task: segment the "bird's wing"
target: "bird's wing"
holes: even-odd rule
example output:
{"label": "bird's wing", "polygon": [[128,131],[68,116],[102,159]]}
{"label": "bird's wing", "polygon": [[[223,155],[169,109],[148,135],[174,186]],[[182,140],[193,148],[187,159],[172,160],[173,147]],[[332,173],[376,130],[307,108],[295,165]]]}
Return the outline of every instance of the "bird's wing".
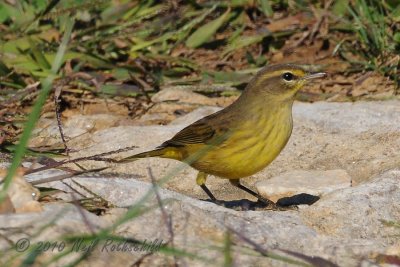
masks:
{"label": "bird's wing", "polygon": [[160,147],[175,146],[184,146],[190,144],[205,144],[209,142],[216,133],[216,129],[203,120],[200,120],[190,125],[183,129],[179,132],[173,137],[169,140],[163,143]]}

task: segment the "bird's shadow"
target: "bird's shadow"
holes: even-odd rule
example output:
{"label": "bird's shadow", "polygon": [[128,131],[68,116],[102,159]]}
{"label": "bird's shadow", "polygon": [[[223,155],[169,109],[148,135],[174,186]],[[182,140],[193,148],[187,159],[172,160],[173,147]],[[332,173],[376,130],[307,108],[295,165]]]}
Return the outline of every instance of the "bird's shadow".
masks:
{"label": "bird's shadow", "polygon": [[[268,208],[268,206],[262,202],[258,201],[251,201],[247,199],[234,200],[230,201],[218,200],[216,202],[209,199],[205,199],[204,201],[211,202],[224,207],[227,208],[239,211],[256,210],[264,210]],[[298,205],[311,205],[320,199],[320,197],[305,193],[294,195],[289,197],[285,197],[280,199],[275,203],[283,208],[288,207],[295,207]]]}

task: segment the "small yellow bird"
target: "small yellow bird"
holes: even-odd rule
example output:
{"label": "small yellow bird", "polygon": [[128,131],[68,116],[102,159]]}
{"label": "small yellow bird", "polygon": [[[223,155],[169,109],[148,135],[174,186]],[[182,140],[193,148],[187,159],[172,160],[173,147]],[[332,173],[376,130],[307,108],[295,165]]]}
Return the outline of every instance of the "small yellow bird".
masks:
{"label": "small yellow bird", "polygon": [[185,162],[199,171],[196,181],[213,202],[218,202],[205,184],[207,175],[214,175],[218,177],[230,179],[231,184],[249,193],[271,209],[282,209],[273,202],[263,197],[239,183],[240,179],[254,174],[263,169],[275,159],[285,146],[291,134],[293,126],[292,121],[292,106],[296,92],[304,86],[309,80],[326,76],[324,72],[312,73],[303,66],[291,64],[281,64],[265,67],[257,73],[255,77],[251,80],[242,94],[234,103],[222,110],[201,119],[186,127],[169,140],[162,144],[154,150],[134,155],[122,160],[123,163],[146,157],[157,157],[173,159]]}

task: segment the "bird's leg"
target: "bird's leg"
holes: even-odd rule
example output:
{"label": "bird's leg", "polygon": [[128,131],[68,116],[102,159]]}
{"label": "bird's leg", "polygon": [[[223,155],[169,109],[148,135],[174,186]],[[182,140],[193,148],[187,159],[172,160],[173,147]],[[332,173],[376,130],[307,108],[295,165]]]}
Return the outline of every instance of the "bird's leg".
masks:
{"label": "bird's leg", "polygon": [[254,196],[261,202],[262,202],[268,206],[272,206],[276,204],[272,201],[263,197],[257,193],[246,187],[241,184],[239,179],[234,179],[236,180],[229,180],[232,185]]}
{"label": "bird's leg", "polygon": [[217,200],[211,192],[206,186],[205,183],[207,178],[207,174],[203,172],[199,172],[196,179],[196,182],[203,190],[213,202],[218,202]]}
{"label": "bird's leg", "polygon": [[258,199],[258,201],[266,205],[269,209],[274,210],[292,210],[296,208],[290,206],[289,207],[285,207],[278,205],[272,201],[268,199],[263,197],[257,193],[250,189],[246,187],[241,184],[239,179],[234,179],[236,180],[229,180],[232,185],[254,196]]}

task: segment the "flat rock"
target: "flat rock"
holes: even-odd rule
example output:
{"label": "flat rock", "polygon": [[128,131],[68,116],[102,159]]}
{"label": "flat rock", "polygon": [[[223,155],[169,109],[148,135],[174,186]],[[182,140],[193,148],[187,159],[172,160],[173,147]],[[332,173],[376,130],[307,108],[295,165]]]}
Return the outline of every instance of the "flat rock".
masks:
{"label": "flat rock", "polygon": [[[110,225],[129,215],[126,209],[136,209],[142,205],[143,214],[125,222],[114,230],[114,234],[146,240],[169,240],[171,228],[174,234],[174,245],[176,249],[181,249],[212,261],[217,265],[222,265],[224,259],[222,245],[226,237],[227,231],[233,231],[230,236],[234,242],[232,252],[237,264],[243,266],[285,266],[285,262],[281,262],[249,253],[243,253],[243,248],[252,252],[251,245],[243,240],[244,237],[273,254],[277,254],[293,259],[302,260],[283,252],[287,250],[309,256],[318,257],[341,266],[359,266],[365,257],[369,257],[369,261],[374,261],[373,255],[395,253],[399,244],[397,228],[388,226],[385,222],[395,222],[400,220],[400,206],[392,204],[400,202],[400,170],[392,170],[375,177],[369,181],[359,185],[333,191],[311,206],[306,206],[297,211],[278,212],[274,211],[236,211],[174,192],[136,179],[126,179],[106,177],[79,177],[66,180],[70,190],[91,198],[95,194],[112,203],[116,208],[111,209],[102,217],[88,216],[89,223],[95,225]],[[184,259],[191,266],[209,266],[208,262],[192,259]],[[154,261],[168,263],[167,258],[159,255],[143,266],[154,266]],[[98,257],[105,257],[101,252],[96,251],[84,262],[93,262]],[[79,221],[82,216],[77,213],[71,214],[67,217],[73,221]],[[137,259],[138,255],[129,254],[123,256],[132,260]],[[160,197],[164,211],[162,212],[155,193]],[[172,225],[168,228],[165,218],[170,218]],[[117,258],[119,254],[109,253],[108,257]],[[75,223],[80,230],[86,228]]]}
{"label": "flat rock", "polygon": [[[369,239],[371,238],[382,239],[392,232],[391,227],[385,226],[385,222],[400,222],[400,205],[396,205],[400,200],[400,171],[396,169],[382,174],[368,182],[362,183],[357,186],[334,191],[327,195],[310,207],[302,212],[302,216],[305,223],[310,225],[316,230],[333,236],[351,238],[362,238]],[[397,239],[389,244],[399,244],[399,239]]]}
{"label": "flat rock", "polygon": [[291,197],[291,196],[303,193],[321,197],[326,194],[339,189],[351,187],[351,178],[345,170],[329,170],[327,171],[290,171],[274,177],[268,180],[260,181],[255,184],[258,192],[265,197],[273,201],[276,201],[284,197]]}
{"label": "flat rock", "polygon": [[[400,191],[399,187],[400,173],[398,169],[400,165],[400,101],[382,102],[330,103],[295,103],[293,112],[294,124],[293,134],[285,148],[275,161],[262,171],[240,181],[251,188],[258,182],[262,185],[270,179],[278,186],[293,187],[293,177],[300,173],[296,190],[319,194],[321,199],[309,206],[302,205],[298,211],[277,212],[264,210],[248,211],[239,211],[228,209],[200,199],[208,198],[195,182],[196,171],[184,164],[173,160],[154,158],[142,159],[127,164],[87,161],[78,163],[88,169],[102,167],[109,168],[98,175],[73,178],[39,185],[61,189],[68,194],[73,191],[87,197],[100,196],[114,205],[105,215],[99,217],[92,214],[86,216],[93,225],[94,231],[120,221],[121,217],[131,215],[140,210],[140,216],[134,216],[117,227],[113,233],[120,236],[151,240],[170,240],[171,235],[164,218],[171,218],[175,247],[206,259],[204,261],[191,258],[179,259],[179,265],[196,266],[223,265],[224,251],[228,231],[232,241],[232,254],[237,266],[287,266],[287,263],[260,256],[246,240],[250,240],[269,252],[299,260],[282,251],[287,250],[309,256],[320,257],[341,266],[368,266],[377,261],[376,255],[383,254],[396,255],[399,247],[398,228],[390,226],[400,222]],[[154,148],[200,117],[210,112],[203,109],[183,117],[176,123],[163,126],[110,126],[77,136],[68,142],[71,151],[71,158],[89,156],[133,146],[132,150],[108,156],[112,158],[120,158]],[[207,185],[217,198],[230,203],[247,203],[256,199],[231,186],[228,181],[211,176],[207,181]],[[115,253],[105,254],[95,250],[81,265],[109,266],[111,262],[116,266],[125,266],[126,262],[133,263],[142,256],[134,253]],[[71,226],[61,223],[55,228],[57,232],[71,233],[73,227],[83,232],[89,232],[82,216],[78,209],[60,216],[60,220],[72,220]],[[45,212],[22,217],[33,230],[40,228],[57,206],[45,205]],[[173,259],[158,253],[144,261],[143,266],[172,265]],[[66,173],[58,170],[32,174],[27,177],[30,181]],[[162,200],[165,213],[160,210],[149,174],[150,169],[159,186],[157,190]],[[10,236],[13,230],[11,224],[4,224],[2,236]],[[40,138],[50,140],[51,136],[44,135]],[[136,206],[135,212],[126,212]],[[66,122],[67,128],[74,127]],[[349,187],[350,176],[352,183]]]}
{"label": "flat rock", "polygon": [[349,133],[360,133],[372,130],[379,132],[384,132],[399,131],[400,127],[399,123],[400,119],[398,115],[400,111],[400,105],[399,101],[376,101],[374,102],[356,102],[352,103],[348,102],[342,103],[333,103],[317,102],[312,104],[308,103],[297,103],[294,107],[294,122],[304,119],[313,124],[322,128],[327,131],[334,133],[348,132]]}
{"label": "flat rock", "polygon": [[[1,251],[7,251],[0,260],[1,266],[18,266],[23,258],[36,249],[41,252],[37,254],[35,262],[38,266],[42,266],[52,258],[57,255],[59,244],[64,243],[65,247],[60,251],[62,252],[72,248],[74,242],[70,243],[63,237],[67,236],[82,235],[87,235],[94,231],[98,231],[109,225],[94,215],[71,204],[48,204],[43,204],[43,212],[0,215],[0,226],[1,224],[0,234],[2,237],[0,240],[0,247]],[[76,260],[80,256],[79,251],[68,254],[57,261],[57,266],[64,266]],[[50,249],[46,251],[43,249],[46,242],[53,244],[56,242],[57,246],[54,250]]]}
{"label": "flat rock", "polygon": [[186,115],[179,118],[178,118],[170,123],[170,125],[181,125],[185,124],[189,125],[194,122],[204,117],[212,114],[222,109],[218,107],[206,106],[204,107],[200,107]]}
{"label": "flat rock", "polygon": [[68,128],[76,128],[85,130],[87,132],[93,132],[117,126],[120,120],[126,117],[122,116],[107,114],[92,114],[90,115],[75,115],[68,119],[63,127]]}
{"label": "flat rock", "polygon": [[[262,171],[246,179],[242,179],[242,183],[251,187],[259,181],[265,181],[286,172],[295,170],[314,171],[321,171],[339,169],[345,170],[351,177],[354,185],[367,180],[383,171],[394,168],[400,164],[400,141],[400,130],[399,101],[389,101],[385,102],[327,103],[295,103],[293,108],[294,126],[292,135],[287,145],[275,161]],[[74,157],[89,156],[133,146],[137,146],[130,151],[110,156],[112,158],[120,158],[155,148],[194,121],[219,109],[204,107],[182,117],[172,124],[163,126],[118,126],[99,130],[73,138],[68,144],[73,151],[70,156]],[[149,181],[147,169],[151,168],[157,180],[166,176],[170,177],[164,186],[169,189],[200,198],[205,197],[204,193],[195,183],[196,171],[179,162],[167,159],[150,158],[140,160],[127,164],[113,164],[101,162],[81,162],[82,166],[87,168],[110,167],[105,171],[117,176],[132,177],[144,181]],[[211,176],[207,181],[209,188],[218,198],[228,200],[244,198],[251,198],[245,193],[232,187],[226,180]],[[40,139],[51,141],[52,137],[45,134]]]}
{"label": "flat rock", "polygon": [[[65,123],[62,122],[63,133],[66,140],[73,142],[73,140],[82,136],[88,134],[101,130],[118,126],[118,122],[124,118],[121,116],[106,114],[93,114],[91,115],[76,115],[72,116],[65,121]],[[32,132],[33,138],[30,139],[29,145],[30,147],[57,146],[63,147],[62,141],[57,120],[55,119],[41,118],[38,123],[38,127]]]}
{"label": "flat rock", "polygon": [[[248,178],[241,180],[244,184],[251,187],[258,181],[264,181],[293,170],[320,171],[339,169],[345,170],[351,177],[354,185],[364,181],[385,170],[391,169],[400,165],[400,141],[400,116],[396,116],[399,112],[400,103],[396,101],[382,102],[332,103],[294,103],[294,127],[292,136],[287,145],[275,161],[262,171]],[[120,158],[128,156],[154,148],[170,138],[183,128],[203,115],[215,110],[203,109],[181,118],[179,123],[162,126],[120,126],[96,131],[89,135],[83,135],[70,141],[69,146],[76,151],[70,155],[74,157],[88,156],[133,146],[138,146],[130,151],[109,156],[113,158]],[[155,178],[160,179],[168,174],[170,178],[164,187],[192,196],[205,197],[204,193],[195,183],[196,171],[174,160],[153,158],[138,160],[128,164],[113,164],[101,162],[82,162],[83,166],[87,168],[110,167],[107,171],[118,176],[129,176],[145,181],[150,181],[148,175],[147,168],[152,168]],[[207,181],[210,189],[218,198],[228,200],[244,198],[249,198],[248,194],[234,188],[225,179],[217,179],[211,176]]]}
{"label": "flat rock", "polygon": [[193,92],[189,90],[173,88],[169,88],[160,91],[153,96],[152,96],[151,100],[156,103],[168,101],[182,102],[186,103],[199,104],[207,104],[214,103],[216,102],[212,99],[200,94]]}
{"label": "flat rock", "polygon": [[[8,198],[7,196],[6,201],[1,203],[0,213],[13,213],[38,212],[43,210],[39,202],[37,201],[39,197],[39,190],[26,181],[23,176],[23,170],[19,169],[14,176],[10,185],[7,192]],[[0,181],[2,181],[6,175],[6,169],[0,168]],[[1,182],[0,190],[4,189],[3,188],[3,184]]]}

